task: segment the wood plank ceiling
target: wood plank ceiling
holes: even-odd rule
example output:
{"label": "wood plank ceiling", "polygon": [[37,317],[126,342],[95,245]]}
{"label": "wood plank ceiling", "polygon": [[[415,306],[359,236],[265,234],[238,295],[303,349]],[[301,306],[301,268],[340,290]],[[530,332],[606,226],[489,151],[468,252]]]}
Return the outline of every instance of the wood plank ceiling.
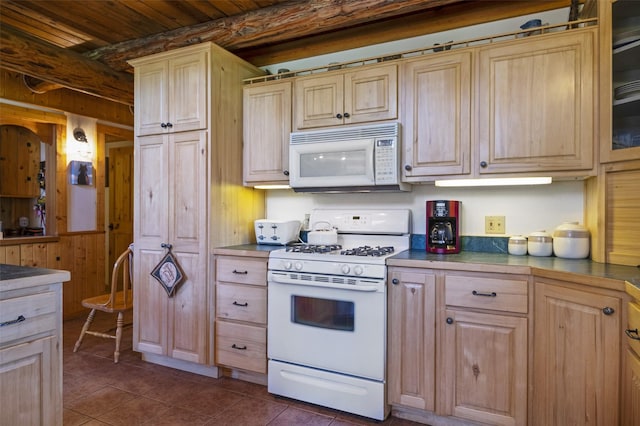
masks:
{"label": "wood plank ceiling", "polygon": [[256,65],[260,66],[436,32],[526,14],[570,6],[571,0],[521,1],[505,0],[141,0],[0,0],[0,68],[26,75],[25,81],[35,92],[65,87],[126,104],[133,105],[133,80],[127,60],[204,41],[211,41]]}

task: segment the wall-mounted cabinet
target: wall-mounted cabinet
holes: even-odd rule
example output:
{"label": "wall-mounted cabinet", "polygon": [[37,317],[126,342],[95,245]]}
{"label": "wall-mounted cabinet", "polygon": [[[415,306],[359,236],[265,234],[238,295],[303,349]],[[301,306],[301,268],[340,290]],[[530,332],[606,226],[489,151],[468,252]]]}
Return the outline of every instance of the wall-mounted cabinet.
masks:
{"label": "wall-mounted cabinet", "polygon": [[405,180],[411,182],[423,180],[425,176],[446,175],[464,175],[470,173],[472,77],[472,52],[468,49],[464,52],[452,52],[413,59],[401,64],[401,94],[404,107],[402,113],[403,129],[403,163]]}
{"label": "wall-mounted cabinet", "polygon": [[[594,150],[595,120],[595,65],[594,60],[595,30],[588,28],[454,50],[450,52],[400,62],[403,110],[400,117],[404,133],[403,179],[409,182],[431,181],[439,178],[474,177],[527,174],[550,174],[554,176],[586,176],[595,174]],[[478,67],[472,69],[474,61]]]}
{"label": "wall-mounted cabinet", "polygon": [[41,142],[39,136],[28,129],[20,126],[10,125],[1,125],[0,130],[0,197],[31,198],[38,198],[40,194],[40,182],[37,176],[40,170],[41,152]]}
{"label": "wall-mounted cabinet", "polygon": [[245,86],[243,90],[243,132],[244,136],[243,159],[243,170],[244,184],[250,186],[260,184],[289,184],[289,136],[292,128],[291,123],[292,105],[292,81],[282,81],[275,83]]}
{"label": "wall-mounted cabinet", "polygon": [[640,2],[634,0],[598,1],[600,20],[600,62],[601,84],[600,88],[601,110],[601,162],[608,162],[640,158]]}
{"label": "wall-mounted cabinet", "polygon": [[477,77],[478,97],[476,101],[478,128],[476,144],[477,152],[474,168],[478,175],[505,173],[553,173],[557,175],[579,171],[587,175],[594,174],[594,137],[596,128],[595,75],[594,49],[596,32],[593,28],[532,37],[517,41],[483,47],[478,50],[478,63],[479,73]]}
{"label": "wall-mounted cabinet", "polygon": [[135,124],[137,136],[204,129],[207,125],[207,90],[209,86],[207,68],[207,57],[206,52],[195,53],[191,52],[170,57],[161,57],[157,60],[136,66],[135,79]]}
{"label": "wall-mounted cabinet", "polygon": [[346,71],[342,70],[323,74],[305,76],[296,78],[294,84],[294,125],[296,130],[320,127],[326,127],[393,119],[397,118],[398,93],[397,64],[361,67]]}

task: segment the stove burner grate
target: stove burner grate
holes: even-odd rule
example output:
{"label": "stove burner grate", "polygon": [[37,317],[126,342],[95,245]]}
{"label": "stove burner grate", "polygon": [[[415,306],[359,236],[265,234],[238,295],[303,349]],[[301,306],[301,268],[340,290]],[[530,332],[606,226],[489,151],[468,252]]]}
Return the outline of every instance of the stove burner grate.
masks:
{"label": "stove burner grate", "polygon": [[342,246],[338,244],[330,245],[323,245],[301,244],[296,244],[286,247],[286,252],[299,253],[328,253],[334,251],[341,250]]}
{"label": "stove burner grate", "polygon": [[366,256],[370,256],[377,257],[384,256],[390,254],[394,252],[394,247],[390,246],[382,247],[378,246],[374,247],[368,246],[363,246],[341,251],[341,255]]}

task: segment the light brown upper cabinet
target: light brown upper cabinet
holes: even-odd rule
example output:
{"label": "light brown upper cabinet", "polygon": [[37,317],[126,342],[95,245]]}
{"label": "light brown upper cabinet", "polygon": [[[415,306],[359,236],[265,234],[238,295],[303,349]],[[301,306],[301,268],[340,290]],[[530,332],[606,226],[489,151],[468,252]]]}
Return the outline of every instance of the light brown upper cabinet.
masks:
{"label": "light brown upper cabinet", "polygon": [[157,61],[136,65],[135,80],[135,124],[137,136],[206,129],[207,125],[207,101],[208,97],[207,66],[207,51],[174,56],[160,56]]}
{"label": "light brown upper cabinet", "polygon": [[405,180],[410,182],[424,180],[423,176],[446,175],[461,175],[470,173],[471,128],[471,98],[472,76],[471,72],[472,54],[468,49],[466,52],[454,52],[429,56],[407,61],[401,65],[402,99],[404,107],[403,112],[403,133],[404,149],[403,164]]}
{"label": "light brown upper cabinet", "polygon": [[259,184],[289,184],[289,166],[288,162],[289,154],[289,137],[291,130],[291,108],[292,84],[290,80],[281,82],[247,86],[243,87],[243,132],[244,136],[243,159],[243,170],[244,184],[248,186]]}
{"label": "light brown upper cabinet", "polygon": [[601,0],[598,4],[600,47],[600,134],[601,138],[600,151],[601,162],[607,162],[640,159],[640,35],[638,31],[638,23],[640,19],[640,2],[632,0]]}
{"label": "light brown upper cabinet", "polygon": [[41,144],[40,139],[35,133],[23,127],[11,125],[2,125],[0,129],[0,196],[4,197],[29,198],[36,198],[40,196],[40,186],[38,178],[40,167]]}
{"label": "light brown upper cabinet", "polygon": [[345,124],[352,124],[393,119],[397,118],[398,91],[397,74],[397,64],[391,64],[369,67],[361,67],[349,71],[331,72],[319,75],[312,75],[296,78],[294,85],[294,124],[296,130],[311,128],[335,126]]}
{"label": "light brown upper cabinet", "polygon": [[596,121],[594,44],[597,29],[583,29],[532,37],[528,39],[489,45],[478,49],[477,108],[478,129],[477,142],[477,158],[474,165],[478,175],[501,173],[543,173],[552,172],[554,176],[575,175],[577,171],[586,174],[594,174],[594,136],[597,125]]}

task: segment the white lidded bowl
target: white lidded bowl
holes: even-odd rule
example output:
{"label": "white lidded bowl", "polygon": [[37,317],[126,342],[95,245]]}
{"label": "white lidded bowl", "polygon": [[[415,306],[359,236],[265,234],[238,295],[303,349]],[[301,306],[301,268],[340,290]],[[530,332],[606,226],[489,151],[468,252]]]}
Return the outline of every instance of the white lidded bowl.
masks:
{"label": "white lidded bowl", "polygon": [[508,253],[512,255],[527,255],[527,241],[526,237],[522,236],[511,236],[508,241]]}
{"label": "white lidded bowl", "polygon": [[551,256],[553,252],[553,239],[551,235],[545,231],[537,231],[531,233],[528,237],[528,243],[527,245],[528,253],[533,256]]}
{"label": "white lidded bowl", "polygon": [[573,259],[580,259],[588,257],[590,250],[590,233],[587,228],[575,222],[566,222],[554,229],[553,238],[553,249],[554,253],[557,257]]}

